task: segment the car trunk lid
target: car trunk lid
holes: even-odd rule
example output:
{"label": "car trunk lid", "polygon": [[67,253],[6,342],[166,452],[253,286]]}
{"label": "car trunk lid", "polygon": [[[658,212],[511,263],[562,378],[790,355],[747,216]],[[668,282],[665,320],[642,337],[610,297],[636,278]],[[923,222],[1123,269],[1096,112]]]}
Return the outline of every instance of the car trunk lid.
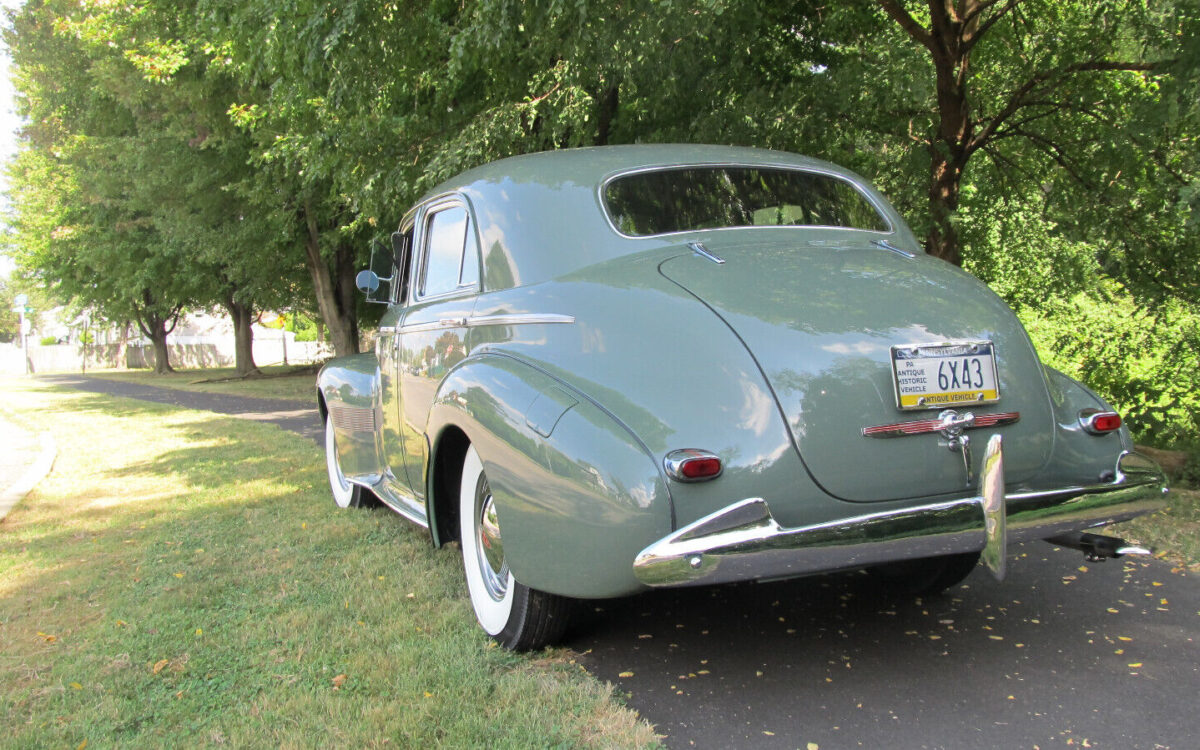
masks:
{"label": "car trunk lid", "polygon": [[769,229],[762,240],[737,239],[734,232],[705,234],[702,247],[716,258],[689,251],[663,262],[659,271],[703,302],[733,330],[756,359],[777,400],[799,454],[810,474],[829,493],[844,500],[868,502],[960,492],[969,484],[961,453],[952,452],[945,437],[935,432],[881,440],[864,435],[864,428],[936,418],[944,408],[905,411],[898,408],[891,362],[892,346],[961,341],[990,341],[994,346],[1000,401],[954,408],[978,416],[1019,411],[1018,423],[964,432],[975,437],[972,471],[976,476],[986,437],[996,431],[1004,435],[1006,475],[1012,484],[1031,477],[1045,462],[1054,441],[1050,406],[1040,364],[1020,323],[1002,300],[964,271],[922,254],[907,254],[873,244],[871,235],[843,232],[839,240],[795,238]]}

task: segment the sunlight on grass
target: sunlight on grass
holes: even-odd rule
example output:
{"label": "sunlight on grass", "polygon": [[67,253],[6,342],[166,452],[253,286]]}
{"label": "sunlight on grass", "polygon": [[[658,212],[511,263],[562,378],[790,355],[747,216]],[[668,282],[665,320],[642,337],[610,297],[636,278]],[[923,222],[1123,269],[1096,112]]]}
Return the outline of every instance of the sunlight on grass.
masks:
{"label": "sunlight on grass", "polygon": [[158,375],[148,370],[107,370],[88,372],[90,376],[150,386],[263,398],[298,400],[311,402],[315,400],[315,372],[295,367],[272,366],[261,368],[262,372],[273,377],[231,381],[216,383],[201,383],[196,381],[235,377],[235,368],[180,369],[173,373]]}
{"label": "sunlight on grass", "polygon": [[0,524],[0,706],[8,720],[2,747],[153,746],[211,744],[242,746],[318,746],[636,747],[654,745],[652,730],[616,702],[611,689],[583,672],[565,649],[522,658],[495,648],[476,628],[466,602],[456,549],[433,550],[422,532],[388,511],[338,511],[328,498],[321,457],[310,441],[270,427],[231,418],[47,387],[35,380],[5,380],[3,408],[12,419],[53,433],[60,449],[53,473]]}
{"label": "sunlight on grass", "polygon": [[1154,548],[1157,556],[1200,571],[1200,490],[1174,488],[1167,497],[1167,508],[1157,513],[1110,527],[1114,534],[1124,535],[1130,540]]}

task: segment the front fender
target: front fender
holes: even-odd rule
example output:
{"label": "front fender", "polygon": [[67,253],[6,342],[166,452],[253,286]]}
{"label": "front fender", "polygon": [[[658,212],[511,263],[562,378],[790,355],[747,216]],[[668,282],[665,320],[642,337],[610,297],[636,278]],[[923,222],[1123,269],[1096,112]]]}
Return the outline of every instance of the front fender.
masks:
{"label": "front fender", "polygon": [[342,470],[349,481],[369,487],[376,485],[382,476],[383,466],[378,435],[381,422],[379,391],[380,387],[380,371],[378,361],[373,351],[337,358],[327,363],[320,371],[317,378],[318,404],[322,417],[331,419],[334,426],[338,457]]}
{"label": "front fender", "polygon": [[[633,575],[632,562],[641,549],[672,530],[672,508],[666,481],[651,454],[627,427],[582,394],[535,367],[505,354],[480,354],[466,360],[440,384],[426,433],[435,437],[435,460],[445,434],[465,433],[480,454],[498,510],[505,555],[515,578],[525,585],[548,592],[581,598],[601,598],[630,594],[646,588]],[[456,513],[458,497],[432,497],[430,514]]]}

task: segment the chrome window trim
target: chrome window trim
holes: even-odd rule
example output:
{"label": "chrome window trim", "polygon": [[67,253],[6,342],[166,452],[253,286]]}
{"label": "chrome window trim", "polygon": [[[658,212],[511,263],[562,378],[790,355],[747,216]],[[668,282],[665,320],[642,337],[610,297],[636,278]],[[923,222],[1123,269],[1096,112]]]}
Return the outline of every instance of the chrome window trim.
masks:
{"label": "chrome window trim", "polygon": [[[413,278],[412,264],[416,254],[417,227],[416,218],[417,211],[414,207],[402,220],[397,231],[402,234],[411,231],[410,245],[408,252],[407,264],[409,268],[408,282],[406,290],[410,298]],[[392,296],[394,304],[402,306],[406,304],[406,299],[400,294],[398,289],[393,284]],[[395,272],[403,275],[402,269],[397,268]]]}
{"label": "chrome window trim", "polygon": [[[883,206],[854,181],[837,172],[817,166],[800,166],[793,164],[771,162],[758,164],[741,162],[701,162],[665,165],[645,166],[617,171],[605,177],[599,184],[596,196],[607,224],[619,236],[628,239],[645,239],[670,237],[701,232],[774,229],[821,229],[863,232],[880,235],[895,235],[896,227]],[[705,168],[716,169],[729,167],[751,169],[773,169],[804,172],[821,175],[842,181],[850,186],[868,202],[888,227],[888,230],[880,230],[824,225],[758,225],[685,230],[647,235],[629,235],[620,230],[614,222],[605,199],[605,192],[609,184],[617,179],[643,173]]]}
{"label": "chrome window trim", "polygon": [[[483,268],[479,266],[477,282],[465,285],[461,283],[463,268],[466,258],[466,244],[469,239],[474,242],[475,251],[474,255],[477,265],[481,263],[480,243],[478,237],[478,226],[472,206],[460,193],[453,192],[438,195],[424,202],[406,214],[406,220],[411,217],[419,231],[414,233],[414,242],[418,247],[412,252],[415,261],[413,281],[417,283],[410,282],[411,296],[413,303],[444,299],[476,292],[481,288]],[[434,214],[454,207],[462,207],[467,217],[467,228],[464,234],[463,251],[460,255],[458,273],[459,284],[456,288],[438,294],[428,295],[423,293],[428,256],[428,224]],[[419,223],[415,222],[419,213]]]}

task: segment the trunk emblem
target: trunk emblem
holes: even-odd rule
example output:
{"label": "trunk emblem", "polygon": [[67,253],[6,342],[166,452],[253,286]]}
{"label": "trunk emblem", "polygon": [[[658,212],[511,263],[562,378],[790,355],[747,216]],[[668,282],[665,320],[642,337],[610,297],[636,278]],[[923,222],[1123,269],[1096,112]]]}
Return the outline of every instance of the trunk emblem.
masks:
{"label": "trunk emblem", "polygon": [[946,433],[953,431],[960,435],[964,430],[978,428],[1012,424],[1020,420],[1020,412],[1010,412],[976,415],[970,412],[960,415],[953,410],[948,409],[940,413],[937,418],[873,426],[862,428],[862,436],[874,438],[893,438],[937,432],[949,439],[954,435]]}
{"label": "trunk emblem", "polygon": [[878,438],[890,438],[938,432],[946,441],[945,446],[951,451],[961,455],[966,476],[966,483],[969,487],[974,479],[973,463],[971,455],[970,438],[963,432],[968,429],[1011,424],[1019,421],[1020,416],[1019,412],[1011,412],[976,415],[971,412],[960,413],[952,409],[947,409],[940,412],[936,418],[862,428],[862,434],[867,437]]}

